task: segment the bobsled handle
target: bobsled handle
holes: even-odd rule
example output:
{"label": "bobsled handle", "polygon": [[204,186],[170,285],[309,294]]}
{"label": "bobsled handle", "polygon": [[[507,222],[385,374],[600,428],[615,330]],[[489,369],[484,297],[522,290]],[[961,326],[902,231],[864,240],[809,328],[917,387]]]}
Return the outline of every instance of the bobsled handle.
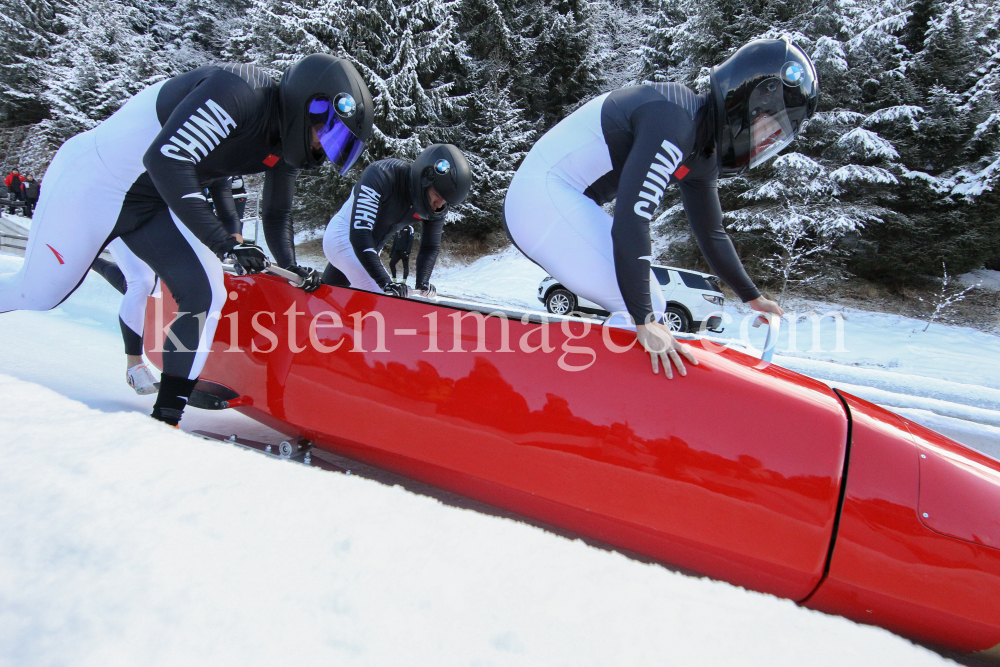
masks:
{"label": "bobsled handle", "polygon": [[773,355],[777,344],[778,335],[780,324],[780,316],[773,313],[756,313],[757,316],[762,317],[767,321],[768,327],[763,349],[761,353],[761,362],[760,368],[764,367],[772,362]]}
{"label": "bobsled handle", "polygon": [[304,281],[304,278],[293,272],[276,266],[272,264],[268,263],[264,270],[264,271],[285,279],[292,285],[296,287],[301,287]]}

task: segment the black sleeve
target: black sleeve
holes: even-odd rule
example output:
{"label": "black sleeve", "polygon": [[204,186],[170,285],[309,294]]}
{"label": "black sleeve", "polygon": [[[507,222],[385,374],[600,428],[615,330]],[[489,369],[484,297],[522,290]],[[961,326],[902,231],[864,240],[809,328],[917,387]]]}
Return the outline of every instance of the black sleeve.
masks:
{"label": "black sleeve", "polygon": [[292,207],[295,188],[295,181],[299,170],[292,168],[282,160],[266,173],[263,190],[261,220],[266,242],[276,264],[286,268],[295,265],[294,232],[292,217]]}
{"label": "black sleeve", "polygon": [[616,275],[619,287],[629,313],[637,324],[643,324],[652,312],[650,288],[651,242],[649,224],[666,188],[673,179],[672,174],[692,147],[694,138],[694,123],[681,107],[664,100],[641,105],[633,114],[632,121],[635,131],[633,144],[622,170],[611,232]]}
{"label": "black sleeve", "polygon": [[127,292],[127,282],[120,268],[114,263],[99,257],[92,263],[90,268],[101,275],[106,281],[120,293],[123,295]]}
{"label": "black sleeve", "polygon": [[[416,264],[416,286],[420,289],[428,284],[439,253],[444,223],[444,218],[423,221],[420,246]],[[409,243],[412,248],[412,232]]]}
{"label": "black sleeve", "polygon": [[231,189],[231,183],[229,179],[219,179],[209,184],[209,193],[215,208],[215,214],[230,235],[242,233],[242,223],[237,215]]}
{"label": "black sleeve", "polygon": [[745,302],[758,298],[761,294],[746,272],[729,236],[724,227],[716,176],[710,178],[680,182],[680,190],[684,209],[694,235],[700,248],[713,272],[717,275]]}
{"label": "black sleeve", "polygon": [[[212,208],[203,194],[195,166],[208,153],[193,152],[194,157],[177,148],[185,135],[190,136],[185,126],[201,107],[212,109],[220,126],[225,130],[229,129],[227,123],[235,127],[244,123],[253,106],[252,90],[242,79],[219,69],[208,76],[179,102],[164,122],[161,130],[144,155],[143,162],[157,190],[169,207],[197,238],[216,253],[227,251],[237,243],[212,212]],[[209,153],[223,143],[240,140],[227,133],[215,146],[208,147]],[[198,144],[203,152],[206,148]]]}
{"label": "black sleeve", "polygon": [[356,256],[373,280],[384,289],[392,280],[382,264],[372,233],[380,212],[385,206],[384,198],[391,196],[393,184],[389,175],[375,165],[370,165],[362,174],[353,191],[354,200],[350,217],[349,238]]}
{"label": "black sleeve", "polygon": [[[409,255],[412,250],[414,233],[408,226],[405,230],[406,234],[405,241],[405,246],[404,253]],[[426,229],[428,225],[424,224],[424,229]]]}

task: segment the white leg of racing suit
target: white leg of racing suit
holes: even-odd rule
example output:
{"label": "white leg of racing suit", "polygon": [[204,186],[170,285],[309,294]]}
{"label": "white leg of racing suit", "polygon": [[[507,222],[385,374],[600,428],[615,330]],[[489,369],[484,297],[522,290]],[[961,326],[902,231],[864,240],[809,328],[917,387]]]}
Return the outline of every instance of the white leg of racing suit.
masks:
{"label": "white leg of racing suit", "polygon": [[352,194],[337,213],[332,217],[324,234],[323,241],[324,253],[331,264],[342,272],[350,282],[353,288],[379,293],[383,291],[371,277],[368,272],[358,259],[349,238],[350,230],[350,217],[354,200]]}
{"label": "white leg of racing suit", "polygon": [[[119,310],[119,316],[122,323],[141,340],[143,335],[147,297],[152,293],[156,285],[156,276],[152,269],[129,249],[121,238],[115,238],[108,246],[109,251],[125,278],[128,288],[122,299]],[[142,353],[129,349],[128,341],[126,341],[127,354],[137,354]]]}
{"label": "white leg of racing suit", "polygon": [[0,277],[0,312],[16,310],[47,310],[55,307],[71,294],[82,281],[94,260],[106,245],[116,225],[127,185],[124,189],[111,177],[97,151],[94,129],[66,141],[54,157],[45,174],[45,184],[35,212],[22,267],[17,273]]}
{"label": "white leg of racing suit", "polygon": [[161,278],[189,314],[187,319],[179,318],[170,328],[186,346],[178,350],[169,339],[165,346],[164,373],[195,380],[204,366],[226,295],[220,260],[165,208],[139,221],[134,210],[124,206],[129,190],[146,171],[141,159],[161,128],[155,108],[161,82],[144,89],[98,127],[68,140],[58,151],[45,174],[45,186],[38,202],[23,264],[16,274],[0,276],[0,311],[52,309],[69,296],[82,281],[94,260],[111,239],[120,235],[125,244]]}
{"label": "white leg of racing suit", "polygon": [[[549,168],[542,156],[531,152],[517,171],[506,196],[504,215],[507,228],[517,247],[526,255],[576,295],[598,304],[612,314],[608,324],[622,326],[630,322],[616,276],[611,233],[612,217],[591,199],[572,186],[555,171]],[[650,269],[650,289],[653,311],[662,318],[666,305],[662,292],[654,275]]]}

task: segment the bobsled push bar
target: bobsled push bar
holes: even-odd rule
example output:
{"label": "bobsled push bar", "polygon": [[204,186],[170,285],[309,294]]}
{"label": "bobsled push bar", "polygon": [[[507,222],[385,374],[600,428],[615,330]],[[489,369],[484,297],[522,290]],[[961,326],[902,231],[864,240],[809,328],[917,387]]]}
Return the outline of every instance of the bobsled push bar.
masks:
{"label": "bobsled push bar", "polygon": [[[780,317],[772,313],[758,313],[757,315],[765,319],[768,327],[764,345],[761,354],[761,364],[757,367],[761,369],[769,365],[772,361],[777,342],[780,325]],[[295,273],[269,263],[263,271],[285,279],[293,286],[298,287],[302,286],[303,278]],[[444,299],[434,299],[441,305],[451,306],[464,310],[477,310],[486,314],[489,307],[482,304],[469,303]],[[495,308],[492,310],[502,312],[507,315],[515,314],[508,308]],[[549,316],[548,320],[575,319],[570,317]],[[678,336],[678,338],[689,338],[686,336]],[[523,311],[517,311],[518,316]],[[535,317],[528,321],[535,321]]]}

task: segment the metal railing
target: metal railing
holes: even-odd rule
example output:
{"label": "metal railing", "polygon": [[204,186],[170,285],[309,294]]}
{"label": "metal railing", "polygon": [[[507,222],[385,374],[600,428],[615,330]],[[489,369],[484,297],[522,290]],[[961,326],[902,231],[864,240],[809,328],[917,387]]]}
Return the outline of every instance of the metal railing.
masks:
{"label": "metal railing", "polygon": [[0,253],[17,255],[23,257],[24,255],[28,237],[0,232]]}

